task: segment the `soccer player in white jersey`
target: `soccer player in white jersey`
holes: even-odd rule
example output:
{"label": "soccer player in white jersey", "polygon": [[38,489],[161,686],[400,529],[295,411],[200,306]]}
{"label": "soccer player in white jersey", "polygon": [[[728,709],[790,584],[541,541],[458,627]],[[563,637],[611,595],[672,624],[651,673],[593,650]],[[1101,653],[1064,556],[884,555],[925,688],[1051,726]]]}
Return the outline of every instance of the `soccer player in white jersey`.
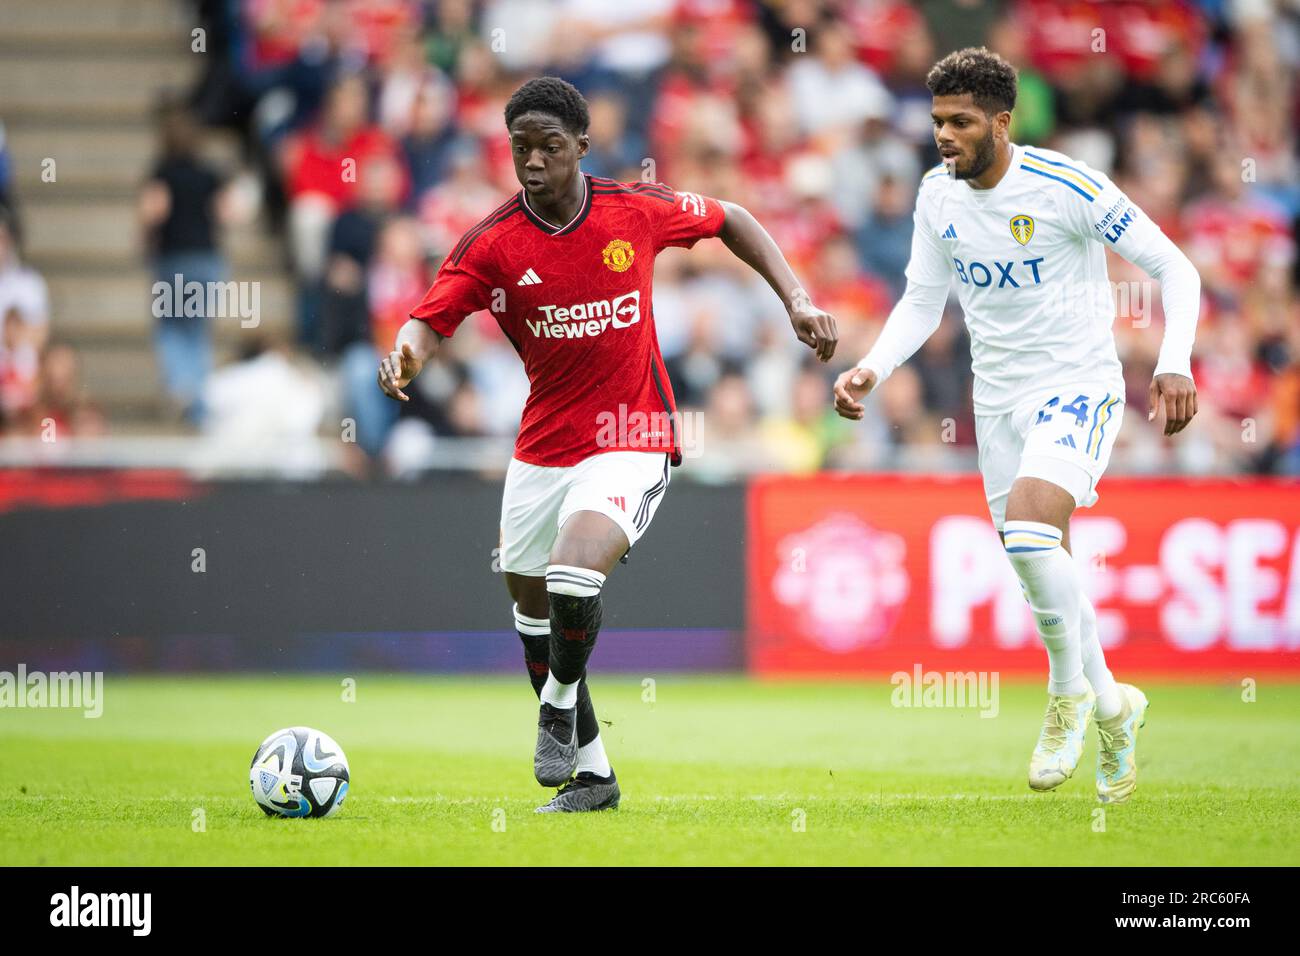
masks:
{"label": "soccer player in white jersey", "polygon": [[1069,552],[1069,519],[1076,506],[1092,506],[1124,413],[1125,389],[1111,328],[1115,313],[1104,254],[1109,247],[1159,281],[1166,322],[1159,358],[1149,392],[1148,420],[1163,416],[1165,436],[1181,432],[1198,410],[1189,361],[1199,309],[1199,276],[1188,259],[1104,174],[1057,152],[1010,143],[1008,129],[1016,97],[1016,73],[1008,63],[983,48],[969,48],[946,56],[928,74],[934,134],[942,162],[923,177],[918,194],[906,288],[869,353],[834,384],[836,409],[845,419],[862,419],[862,399],[914,353],[938,326],[950,287],[955,284],[971,338],[978,459],[991,514],[1034,616],[1049,659],[1048,707],[1028,772],[1031,789],[1052,790],[1074,774],[1090,720],[1096,720],[1100,739],[1096,786],[1102,803],[1125,802],[1136,787],[1136,741],[1149,704],[1140,689],[1113,680],[1098,640],[1096,616]]}

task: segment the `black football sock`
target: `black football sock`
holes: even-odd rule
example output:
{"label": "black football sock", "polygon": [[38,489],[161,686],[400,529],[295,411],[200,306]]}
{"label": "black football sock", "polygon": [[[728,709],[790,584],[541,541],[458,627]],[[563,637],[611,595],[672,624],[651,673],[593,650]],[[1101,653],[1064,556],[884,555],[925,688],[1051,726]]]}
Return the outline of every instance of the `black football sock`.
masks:
{"label": "black football sock", "polygon": [[591,698],[585,672],[579,683],[576,720],[576,728],[579,746],[583,747],[595,740],[599,733],[599,727]]}
{"label": "black football sock", "polygon": [[601,591],[605,578],[604,574],[585,568],[562,565],[550,565],[547,572],[547,582],[551,630],[548,662],[551,675],[544,698],[556,691],[562,701],[568,688],[578,684],[583,676],[599,632],[602,619]]}
{"label": "black football sock", "polygon": [[536,618],[522,614],[516,603],[513,609],[515,627],[524,648],[524,658],[530,681],[534,690],[539,696],[547,678],[550,631],[550,619]]}

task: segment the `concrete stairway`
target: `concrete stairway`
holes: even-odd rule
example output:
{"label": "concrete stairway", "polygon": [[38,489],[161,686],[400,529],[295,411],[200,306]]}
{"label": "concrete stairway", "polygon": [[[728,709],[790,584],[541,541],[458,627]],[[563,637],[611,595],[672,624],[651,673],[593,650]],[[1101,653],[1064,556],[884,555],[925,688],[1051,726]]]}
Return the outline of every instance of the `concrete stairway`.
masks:
{"label": "concrete stairway", "polygon": [[[53,335],[79,350],[86,389],[107,414],[114,434],[155,433],[176,427],[165,423],[152,345],[151,278],[144,259],[135,213],[137,190],[154,161],[156,140],[151,111],[160,91],[187,91],[203,65],[203,53],[191,53],[192,7],[179,0],[8,0],[0,4],[0,110],[13,163],[13,187],[24,226],[26,259],[43,274],[50,288]],[[292,287],[284,271],[281,245],[259,224],[228,230],[222,239],[233,280],[261,282],[261,334],[288,339],[292,333]],[[223,319],[214,328],[219,363],[249,334],[236,319]],[[212,135],[210,156],[228,171],[236,171],[237,149],[231,137]],[[42,181],[42,163],[53,158],[57,180]]]}

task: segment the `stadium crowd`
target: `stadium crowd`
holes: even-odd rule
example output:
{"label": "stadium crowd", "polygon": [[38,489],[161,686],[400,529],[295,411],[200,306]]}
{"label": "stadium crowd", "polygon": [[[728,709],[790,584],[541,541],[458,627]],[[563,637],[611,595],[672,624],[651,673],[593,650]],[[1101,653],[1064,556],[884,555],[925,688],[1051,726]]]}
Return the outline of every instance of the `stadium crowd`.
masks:
{"label": "stadium crowd", "polygon": [[42,275],[22,260],[20,223],[8,201],[7,162],[0,148],[0,434],[53,437],[59,435],[102,435],[108,427],[99,409],[86,396],[80,382],[78,355],[71,346],[50,337],[51,321],[47,287]]}
{"label": "stadium crowd", "polygon": [[[858,426],[836,418],[831,408],[830,377],[863,356],[902,288],[918,178],[936,162],[924,76],[935,60],[956,47],[987,44],[1021,71],[1013,140],[1058,149],[1109,173],[1193,259],[1203,278],[1203,303],[1193,368],[1200,395],[1200,420],[1171,443],[1146,418],[1147,390],[1161,338],[1158,284],[1111,254],[1118,315],[1114,328],[1128,383],[1128,415],[1112,461],[1114,472],[1300,472],[1300,319],[1295,238],[1300,209],[1296,68],[1300,61],[1300,9],[1263,0],[1175,1],[798,0],[488,0],[217,0],[197,5],[212,38],[210,65],[188,104],[202,124],[236,128],[265,185],[267,227],[282,237],[296,289],[296,346],[333,373],[362,452],[381,467],[396,467],[400,447],[429,449],[443,436],[508,436],[515,430],[528,386],[516,355],[488,312],[465,323],[399,407],[374,386],[376,364],[457,238],[517,187],[503,126],[503,104],[523,78],[552,73],[574,82],[590,100],[592,148],[583,169],[620,180],[653,179],[742,204],[768,228],[820,306],[837,316],[842,342],[829,369],[810,361],[769,289],[718,242],[662,254],[656,275],[654,317],[680,409],[701,414],[690,471],[707,480],[754,469],[801,472],[822,468],[968,467],[974,439],[967,333],[955,306],[917,356],[889,379]],[[209,361],[201,325],[157,340],[174,357],[169,388],[193,398],[198,423]],[[32,355],[10,345],[9,317],[23,280],[15,254],[0,246],[0,311],[7,315],[0,370],[8,410],[17,366],[32,368]],[[151,171],[150,188],[166,187],[207,202],[220,192],[209,172],[172,156]],[[222,269],[212,240],[204,250],[176,249],[196,272]],[[165,232],[172,212],[157,205],[153,226]]]}

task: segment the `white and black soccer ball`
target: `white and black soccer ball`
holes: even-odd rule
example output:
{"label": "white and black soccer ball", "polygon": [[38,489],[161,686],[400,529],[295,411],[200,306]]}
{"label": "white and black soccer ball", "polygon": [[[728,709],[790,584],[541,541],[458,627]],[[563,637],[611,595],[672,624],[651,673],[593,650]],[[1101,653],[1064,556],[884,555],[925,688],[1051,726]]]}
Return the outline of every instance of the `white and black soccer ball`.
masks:
{"label": "white and black soccer ball", "polygon": [[289,817],[328,817],[343,803],[348,791],[350,777],[348,763],[341,747],[328,735],[309,727],[293,727],[276,731],[267,737],[258,748],[250,768],[250,785],[254,798],[267,815]]}

